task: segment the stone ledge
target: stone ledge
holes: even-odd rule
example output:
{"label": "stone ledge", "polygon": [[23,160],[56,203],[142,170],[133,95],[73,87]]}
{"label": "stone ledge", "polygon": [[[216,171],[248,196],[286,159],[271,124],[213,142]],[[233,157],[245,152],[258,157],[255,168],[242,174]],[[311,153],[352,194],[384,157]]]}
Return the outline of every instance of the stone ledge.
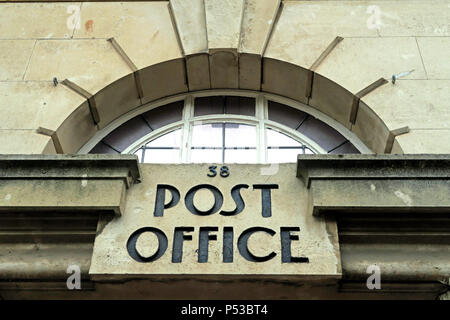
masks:
{"label": "stone ledge", "polygon": [[28,155],[1,155],[0,162],[0,212],[37,211],[94,211],[113,212],[119,216],[122,212],[125,201],[126,189],[133,183],[139,182],[140,174],[137,157],[133,155],[52,155],[48,156]]}
{"label": "stone ledge", "polygon": [[309,191],[309,209],[313,215],[317,215],[328,212],[372,212],[389,211],[393,213],[400,212],[429,212],[450,213],[450,201],[448,197],[450,193],[450,155],[441,155],[310,155],[298,157],[297,176],[302,179]]}

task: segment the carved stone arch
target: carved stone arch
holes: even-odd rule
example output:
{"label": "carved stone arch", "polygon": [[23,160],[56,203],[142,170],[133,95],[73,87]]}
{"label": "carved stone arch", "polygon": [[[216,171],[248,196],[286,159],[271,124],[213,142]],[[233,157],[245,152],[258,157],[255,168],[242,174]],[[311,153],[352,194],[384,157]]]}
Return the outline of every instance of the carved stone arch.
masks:
{"label": "carved stone arch", "polygon": [[[52,136],[52,141],[57,153],[75,153],[100,130],[106,127],[113,121],[127,113],[138,108],[144,104],[196,91],[189,90],[191,79],[186,68],[187,58],[180,58],[159,63],[133,72],[111,83],[93,95],[84,92],[75,84],[69,81],[63,82],[70,88],[80,94],[84,94],[86,99],[64,120]],[[352,131],[369,149],[376,153],[389,153],[393,144],[392,134],[379,116],[368,106],[360,101],[358,97],[331,80],[309,70],[284,61],[268,58],[262,58],[262,75],[259,91],[285,97],[301,103],[306,104],[336,121],[346,128]],[[355,117],[355,125],[351,121],[352,111],[354,101],[360,104]],[[240,62],[240,68],[247,69],[246,60]],[[233,86],[224,86],[219,89],[240,89]],[[224,77],[223,74],[218,71],[216,78]],[[309,98],[307,85],[312,86]],[[311,73],[313,78],[308,80]]]}

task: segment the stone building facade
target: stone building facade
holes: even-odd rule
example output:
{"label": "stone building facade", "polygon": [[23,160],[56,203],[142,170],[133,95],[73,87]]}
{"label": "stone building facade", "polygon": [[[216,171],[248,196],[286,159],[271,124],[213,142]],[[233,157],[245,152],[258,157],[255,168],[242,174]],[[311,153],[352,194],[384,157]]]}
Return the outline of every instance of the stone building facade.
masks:
{"label": "stone building facade", "polygon": [[[233,298],[237,289],[241,298],[446,298],[450,273],[450,156],[450,0],[324,0],[294,1],[266,0],[173,0],[169,1],[108,2],[0,1],[0,280],[1,298],[188,298]],[[193,125],[209,123],[241,123],[255,127],[255,146],[242,148],[256,151],[251,165],[228,165],[225,141],[220,159],[194,165]],[[225,261],[200,263],[200,227],[213,227],[203,235],[213,243],[210,231],[225,243],[229,226],[234,228],[236,240],[257,222],[244,219],[245,206],[259,212],[271,193],[273,217],[264,208],[257,228],[273,228],[282,239],[282,248],[273,249],[277,257],[253,267],[269,240],[262,238],[260,247],[247,236],[247,250],[232,246],[235,261],[225,266]],[[136,238],[128,257],[124,244],[131,232],[151,222],[156,227],[163,220],[161,229],[167,233],[172,260],[163,256],[152,264],[143,263]],[[180,128],[179,165],[139,164],[148,148],[146,143]],[[302,142],[298,153],[320,153],[289,158],[290,164],[277,165],[269,159],[268,130],[277,130]],[[199,243],[194,260],[173,266],[177,228],[194,227],[193,239]],[[158,190],[173,197],[162,205],[167,212],[195,213],[184,218],[138,222],[142,210],[156,220]],[[80,266],[82,289],[69,290],[66,285],[70,265]],[[307,229],[306,241],[310,246],[288,247],[298,236],[292,214],[301,216],[300,231]],[[297,249],[309,252],[309,266],[287,266]],[[381,289],[368,289],[366,280],[376,268],[381,269]],[[217,191],[223,192],[225,206],[235,203],[237,208],[219,217]],[[199,201],[188,197],[195,185],[211,186]],[[211,164],[218,170],[226,163],[230,176],[211,176]],[[213,97],[226,97],[219,112],[213,111]],[[243,200],[227,194],[239,185]],[[144,129],[133,123],[140,116],[148,126]],[[195,215],[215,215],[206,224]],[[289,216],[268,224],[280,211]],[[155,253],[156,257],[164,241],[159,238]],[[205,113],[200,113],[200,101],[206,105]],[[145,195],[153,200],[143,205]]]}

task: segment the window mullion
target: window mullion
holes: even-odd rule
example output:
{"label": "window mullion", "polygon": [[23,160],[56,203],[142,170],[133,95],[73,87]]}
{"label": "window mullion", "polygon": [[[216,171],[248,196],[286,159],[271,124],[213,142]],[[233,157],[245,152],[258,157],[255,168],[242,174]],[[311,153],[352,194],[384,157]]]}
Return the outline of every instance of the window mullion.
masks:
{"label": "window mullion", "polygon": [[256,99],[256,106],[255,115],[258,120],[257,131],[258,129],[257,142],[257,159],[258,163],[265,163],[266,159],[265,136],[265,122],[267,107],[267,101],[261,93]]}
{"label": "window mullion", "polygon": [[225,125],[226,127],[225,123],[222,123],[222,163],[225,163],[225,143],[226,145],[225,136]]}
{"label": "window mullion", "polygon": [[189,163],[190,153],[191,135],[190,120],[192,119],[194,106],[194,99],[192,95],[188,95],[185,100],[183,111],[183,121],[181,149],[181,163]]}

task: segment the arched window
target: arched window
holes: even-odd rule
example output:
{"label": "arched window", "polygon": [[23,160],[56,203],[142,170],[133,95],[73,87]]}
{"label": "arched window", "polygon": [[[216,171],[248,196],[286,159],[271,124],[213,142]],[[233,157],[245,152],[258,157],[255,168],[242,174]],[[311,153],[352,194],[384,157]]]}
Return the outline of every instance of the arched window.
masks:
{"label": "arched window", "polygon": [[[350,131],[342,127],[338,130],[318,118],[319,113],[314,114],[312,108],[295,103],[285,104],[282,98],[276,98],[261,94],[243,94],[212,95],[210,91],[185,96],[183,100],[174,101],[166,104],[160,103],[147,106],[127,115],[120,125],[114,123],[104,130],[97,139],[86,145],[81,151],[93,153],[128,153],[137,154],[141,162],[150,163],[272,163],[295,162],[298,154],[327,153],[358,153],[368,151]],[[328,122],[334,122],[329,119],[324,119]]]}

